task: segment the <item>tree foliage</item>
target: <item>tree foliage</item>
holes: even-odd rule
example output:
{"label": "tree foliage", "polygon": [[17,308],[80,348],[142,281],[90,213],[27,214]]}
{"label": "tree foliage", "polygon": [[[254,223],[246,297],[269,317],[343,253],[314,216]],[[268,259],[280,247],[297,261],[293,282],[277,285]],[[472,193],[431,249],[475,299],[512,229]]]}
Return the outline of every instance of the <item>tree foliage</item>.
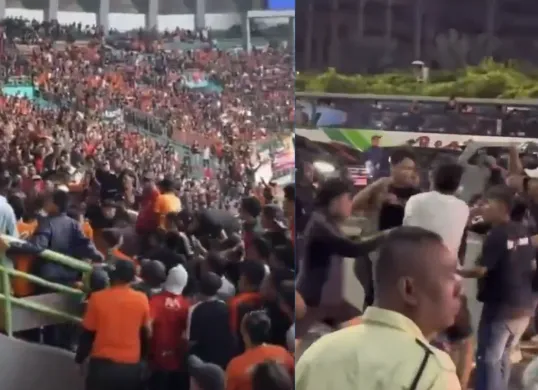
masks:
{"label": "tree foliage", "polygon": [[523,71],[515,64],[499,64],[488,58],[476,66],[467,67],[456,71],[431,71],[429,83],[418,82],[412,72],[395,72],[373,75],[348,75],[338,74],[332,67],[322,74],[298,73],[296,80],[296,87],[297,91],[360,94],[420,95],[429,96],[450,96],[484,98],[538,98],[538,71]]}

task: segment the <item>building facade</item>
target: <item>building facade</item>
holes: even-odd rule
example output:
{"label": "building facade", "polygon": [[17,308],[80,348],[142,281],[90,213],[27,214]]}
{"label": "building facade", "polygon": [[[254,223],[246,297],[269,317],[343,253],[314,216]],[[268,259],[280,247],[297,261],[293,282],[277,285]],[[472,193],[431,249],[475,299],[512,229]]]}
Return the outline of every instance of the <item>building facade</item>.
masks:
{"label": "building facade", "polygon": [[471,64],[490,56],[500,60],[513,59],[538,63],[538,26],[535,22],[538,17],[538,3],[524,0],[310,0],[299,0],[297,4],[296,43],[298,69],[324,69],[331,66],[343,72],[376,71],[389,68],[409,66],[413,60],[421,60],[439,68],[450,68],[465,63]]}

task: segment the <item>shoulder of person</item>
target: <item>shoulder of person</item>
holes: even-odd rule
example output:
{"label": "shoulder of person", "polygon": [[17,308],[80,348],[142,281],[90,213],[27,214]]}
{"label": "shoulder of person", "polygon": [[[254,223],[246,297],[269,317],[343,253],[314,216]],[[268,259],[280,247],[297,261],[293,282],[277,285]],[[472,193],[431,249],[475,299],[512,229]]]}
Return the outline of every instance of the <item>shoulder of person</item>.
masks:
{"label": "shoulder of person", "polygon": [[454,373],[456,372],[456,368],[451,357],[445,352],[431,345],[428,345],[428,349],[431,353],[432,361],[437,365],[440,370],[449,372]]}

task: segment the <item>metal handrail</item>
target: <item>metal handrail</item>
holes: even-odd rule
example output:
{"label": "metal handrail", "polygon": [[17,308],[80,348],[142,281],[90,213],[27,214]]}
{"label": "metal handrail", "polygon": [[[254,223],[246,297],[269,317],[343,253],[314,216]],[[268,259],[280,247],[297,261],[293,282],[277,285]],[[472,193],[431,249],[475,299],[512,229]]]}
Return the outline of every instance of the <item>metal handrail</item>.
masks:
{"label": "metal handrail", "polygon": [[[10,276],[15,276],[32,282],[41,286],[57,292],[69,294],[82,297],[84,292],[80,290],[56,283],[51,282],[39,277],[13,269],[9,265],[8,258],[4,255],[2,258],[2,264],[0,268],[2,275],[2,294],[0,294],[0,300],[4,301],[4,328],[9,337],[13,337],[13,327],[12,304],[28,310],[39,312],[43,314],[58,317],[64,320],[74,322],[81,322],[80,318],[69,313],[56,310],[36,302],[13,296],[10,280]],[[49,250],[43,250],[38,255],[48,260],[74,269],[83,273],[87,273],[92,270],[92,266],[86,262]],[[17,238],[0,234],[0,237],[10,245],[16,243],[20,244],[26,242]]]}

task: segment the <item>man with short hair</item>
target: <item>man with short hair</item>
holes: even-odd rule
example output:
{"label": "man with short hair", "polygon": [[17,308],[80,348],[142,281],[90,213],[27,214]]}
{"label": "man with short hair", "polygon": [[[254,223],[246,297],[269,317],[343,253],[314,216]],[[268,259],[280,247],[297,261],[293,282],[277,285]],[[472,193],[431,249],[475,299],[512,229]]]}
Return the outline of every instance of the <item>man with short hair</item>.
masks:
{"label": "man with short hair", "polygon": [[89,299],[82,323],[83,330],[81,334],[75,359],[76,364],[82,364],[88,359],[88,370],[86,380],[86,390],[134,390],[142,387],[143,369],[142,360],[146,359],[149,351],[150,323],[150,309],[148,299],[143,293],[134,290],[129,286],[135,276],[135,267],[132,262],[124,260],[115,260],[109,272],[111,287],[93,293]]}
{"label": "man with short hair", "polygon": [[429,339],[453,324],[460,307],[461,284],[457,274],[457,259],[443,244],[442,238],[437,234],[418,227],[400,227],[389,233],[381,247],[374,271],[375,295],[375,304],[367,308],[360,325],[349,327],[324,336],[303,353],[296,366],[296,390],[363,389],[391,390],[405,388],[420,390],[461,390],[454,365],[448,355],[429,344]]}
{"label": "man with short hair", "polygon": [[505,187],[493,187],[486,195],[486,202],[483,215],[484,221],[490,223],[492,227],[485,238],[478,264],[471,268],[461,270],[461,274],[465,277],[478,279],[477,299],[484,303],[478,330],[475,386],[475,390],[507,390],[510,374],[510,351],[518,342],[529,322],[535,307],[535,302],[532,281],[535,271],[535,250],[528,229],[520,223],[511,221],[510,216],[513,204],[513,194]]}
{"label": "man with short hair", "polygon": [[242,354],[231,360],[226,369],[226,390],[257,390],[252,387],[252,371],[255,366],[268,360],[276,361],[282,364],[291,376],[293,376],[294,370],[294,360],[292,356],[284,347],[276,345],[268,344],[270,336],[271,321],[265,312],[261,311],[254,311],[245,315],[241,323],[241,336],[246,349]]}
{"label": "man with short hair", "polygon": [[398,148],[392,154],[390,158],[391,176],[381,178],[369,185],[358,193],[353,200],[353,209],[357,211],[377,212],[378,226],[379,230],[387,230],[394,227],[401,226],[404,218],[404,208],[407,201],[410,197],[420,192],[416,187],[415,163],[416,157],[411,149],[407,148]]}
{"label": "man with short hair", "polygon": [[[403,224],[407,226],[417,226],[436,233],[440,235],[445,245],[455,256],[459,256],[462,265],[465,257],[464,233],[469,217],[469,206],[455,195],[459,188],[464,167],[456,163],[446,162],[440,164],[433,170],[432,185],[432,190],[412,196],[406,204]],[[472,367],[473,352],[471,318],[468,308],[466,297],[462,294],[462,304],[455,324],[448,329],[445,333],[452,347],[453,357],[458,370],[458,375],[463,388],[467,387]]]}
{"label": "man with short hair", "polygon": [[223,368],[225,368],[228,363],[237,352],[237,341],[234,334],[231,329],[229,318],[230,314],[228,305],[217,297],[217,294],[222,285],[222,280],[220,276],[212,272],[202,272],[199,278],[198,284],[199,292],[198,301],[189,308],[187,323],[187,328],[185,336],[191,346],[190,353],[195,355],[207,362],[213,363]]}

